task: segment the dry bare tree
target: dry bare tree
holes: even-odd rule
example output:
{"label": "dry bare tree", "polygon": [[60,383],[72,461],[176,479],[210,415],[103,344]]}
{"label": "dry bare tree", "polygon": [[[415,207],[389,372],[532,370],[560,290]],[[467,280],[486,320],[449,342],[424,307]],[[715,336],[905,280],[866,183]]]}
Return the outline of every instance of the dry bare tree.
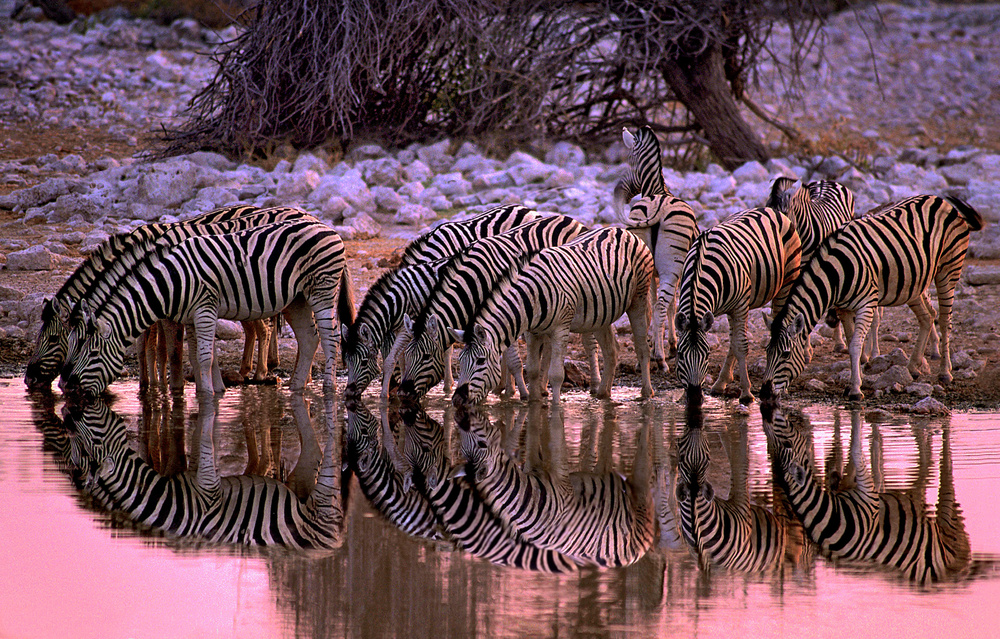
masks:
{"label": "dry bare tree", "polygon": [[441,136],[474,136],[498,131],[517,141],[544,136],[590,141],[618,132],[623,124],[649,124],[662,133],[677,134],[681,142],[703,142],[726,167],[768,156],[760,138],[742,117],[740,103],[776,20],[789,20],[793,25],[792,51],[784,52],[794,79],[799,61],[813,44],[822,18],[811,0],[785,0],[769,3],[746,0],[599,0],[571,2],[552,0],[264,0],[243,16],[244,30],[216,54],[218,69],[214,79],[192,100],[185,125],[163,133],[165,155],[205,148],[236,155],[260,153],[283,141],[302,148],[364,136],[399,144]]}

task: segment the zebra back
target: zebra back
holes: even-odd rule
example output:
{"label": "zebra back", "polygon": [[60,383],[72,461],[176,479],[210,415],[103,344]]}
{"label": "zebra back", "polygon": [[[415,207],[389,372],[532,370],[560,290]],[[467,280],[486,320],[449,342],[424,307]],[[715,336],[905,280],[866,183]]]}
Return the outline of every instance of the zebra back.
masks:
{"label": "zebra back", "polygon": [[454,257],[439,271],[438,280],[421,312],[409,323],[404,322],[405,357],[406,365],[400,392],[422,395],[442,378],[444,364],[443,351],[454,342],[447,328],[464,326],[496,282],[502,275],[504,267],[525,254],[533,254],[548,246],[555,246],[571,240],[587,230],[585,226],[568,216],[552,215],[519,226],[504,233],[479,240]]}
{"label": "zebra back", "polygon": [[827,180],[810,182],[801,186],[791,195],[775,193],[780,187],[787,189],[794,182],[787,178],[779,178],[773,183],[771,195],[766,206],[784,213],[792,219],[799,235],[802,247],[802,264],[805,265],[822,241],[840,227],[855,217],[854,195],[847,187],[836,182]]}
{"label": "zebra back", "polygon": [[404,249],[400,266],[404,266],[451,257],[481,238],[499,234],[522,224],[538,218],[543,215],[529,208],[519,205],[505,205],[490,209],[467,220],[444,222],[413,241]]}
{"label": "zebra back", "polygon": [[669,195],[662,176],[662,162],[660,145],[650,126],[642,126],[633,134],[624,126],[622,133],[624,143],[630,150],[627,160],[629,169],[616,185],[613,194],[615,211],[620,215],[625,204],[636,195],[646,196]]}
{"label": "zebra back", "polygon": [[467,460],[466,474],[494,513],[529,543],[563,553],[579,562],[600,566],[625,566],[639,560],[652,544],[654,531],[651,493],[633,488],[619,473],[572,473],[567,477],[524,473],[502,448],[500,430],[481,409],[459,407],[456,411],[456,422],[461,432],[462,450]]}
{"label": "zebra back", "polygon": [[454,477],[446,451],[444,428],[434,420],[415,402],[405,402],[401,412],[404,424],[404,454],[412,466],[415,486],[426,496],[439,520],[451,539],[465,551],[496,564],[543,572],[562,573],[576,571],[576,563],[558,552],[537,547],[510,533],[499,518],[491,511],[477,491],[462,477]]}
{"label": "zebra back", "polygon": [[357,477],[362,491],[375,510],[406,534],[424,539],[435,540],[442,539],[434,513],[426,499],[416,490],[408,489],[379,438],[381,424],[362,401],[348,398],[346,402],[346,461]]}
{"label": "zebra back", "polygon": [[805,368],[808,333],[833,308],[855,310],[872,306],[896,306],[908,303],[921,296],[933,280],[938,293],[939,313],[950,323],[955,284],[959,280],[969,242],[969,231],[982,227],[982,219],[977,212],[961,200],[922,195],[906,199],[877,213],[849,221],[822,242],[790,290],[785,306],[778,310],[772,323],[765,378],[774,392],[780,392]]}

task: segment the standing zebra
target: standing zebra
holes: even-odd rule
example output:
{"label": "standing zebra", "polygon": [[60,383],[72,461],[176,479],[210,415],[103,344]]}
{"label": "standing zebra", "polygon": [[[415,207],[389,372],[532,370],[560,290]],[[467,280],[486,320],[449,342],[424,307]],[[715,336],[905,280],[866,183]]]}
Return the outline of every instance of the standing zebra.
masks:
{"label": "standing zebra", "polygon": [[924,293],[933,280],[936,288],[939,308],[938,320],[941,353],[940,380],[946,383],[952,380],[949,338],[954,291],[960,276],[969,242],[969,232],[982,229],[982,219],[972,207],[957,198],[923,195],[904,200],[878,214],[851,221],[824,241],[791,289],[785,307],[775,314],[768,347],[763,394],[781,394],[806,365],[806,344],[810,330],[833,307],[855,313],[855,325],[850,344],[851,380],[847,393],[851,401],[864,399],[861,389],[860,356],[876,307],[907,304],[917,317],[920,329],[907,366],[912,375],[930,371],[923,354],[932,322],[932,313],[925,303]]}
{"label": "standing zebra", "polygon": [[84,324],[80,350],[64,369],[63,381],[67,391],[96,395],[103,390],[123,366],[124,349],[156,320],[166,318],[195,326],[196,340],[191,358],[199,363],[198,393],[222,392],[224,388],[213,384],[214,346],[217,318],[244,320],[267,317],[283,311],[296,336],[299,356],[289,385],[294,392],[304,389],[317,345],[317,327],[326,359],[324,370],[324,391],[334,391],[334,308],[338,301],[336,290],[341,287],[339,316],[353,316],[354,308],[343,291],[351,286],[342,240],[333,230],[321,223],[306,221],[278,222],[231,234],[195,237],[150,253],[131,270],[100,310],[83,312]]}
{"label": "standing zebra", "polygon": [[731,483],[728,500],[719,498],[710,482],[706,478],[710,462],[708,443],[701,427],[688,427],[678,442],[677,500],[683,537],[695,553],[703,571],[714,565],[745,572],[760,572],[780,567],[784,558],[785,546],[785,524],[768,509],[750,503],[748,479],[748,446],[746,417],[742,417],[724,437],[730,464]]}
{"label": "standing zebra", "polygon": [[772,309],[780,310],[799,270],[800,260],[800,241],[794,225],[788,217],[768,208],[748,210],[731,217],[697,237],[686,257],[682,273],[676,322],[679,338],[676,364],[678,377],[691,393],[700,394],[702,382],[706,376],[709,350],[706,334],[718,314],[728,314],[730,324],[730,341],[728,355],[711,392],[722,393],[733,378],[733,366],[738,364],[741,390],[740,402],[746,404],[753,402],[746,362],[748,346],[747,326],[749,311],[772,301]]}
{"label": "standing zebra", "polygon": [[762,405],[763,426],[772,458],[774,482],[784,490],[792,512],[802,523],[807,536],[818,545],[825,556],[838,560],[864,561],[893,568],[909,580],[922,584],[956,580],[967,573],[971,559],[969,539],[954,491],[949,428],[945,425],[942,435],[940,485],[934,516],[929,516],[925,497],[929,444],[918,441],[920,467],[913,487],[908,490],[877,491],[863,455],[860,410],[851,411],[852,426],[847,480],[837,471],[827,474],[833,479],[826,489],[821,485],[809,460],[811,448],[800,428],[793,427],[784,413],[771,403]]}
{"label": "standing zebra", "polygon": [[465,551],[495,564],[551,573],[567,573],[577,570],[576,563],[561,553],[538,547],[525,541],[519,536],[508,531],[502,520],[493,513],[473,486],[463,477],[454,475],[451,462],[446,452],[445,429],[422,409],[419,403],[405,401],[401,413],[404,425],[404,454],[412,469],[411,481],[428,500],[438,519],[450,538]]}
{"label": "standing zebra", "polygon": [[105,508],[123,513],[137,524],[160,530],[180,538],[194,538],[213,543],[253,545],[281,545],[289,548],[328,551],[338,548],[342,543],[343,512],[338,499],[340,492],[338,466],[334,452],[339,440],[329,432],[315,485],[305,501],[300,501],[288,487],[274,479],[257,475],[219,477],[213,438],[214,409],[209,409],[201,414],[197,470],[171,476],[160,475],[129,446],[124,421],[101,400],[89,403],[83,410],[72,410],[66,419],[84,453],[90,460],[85,489]]}
{"label": "standing zebra", "polygon": [[[379,351],[385,361],[395,336],[403,326],[403,315],[416,316],[424,306],[437,280],[438,273],[451,257],[481,238],[498,234],[540,217],[539,213],[520,206],[504,206],[489,210],[469,220],[444,223],[409,244],[405,250],[400,266],[383,274],[369,289],[361,304],[354,322],[342,324],[342,356],[348,372],[348,381],[345,393],[359,395],[380,372],[376,355]],[[445,386],[448,391],[451,387],[450,367],[445,368]]]}
{"label": "standing zebra", "polygon": [[605,359],[599,387],[592,389],[598,397],[609,397],[617,363],[617,342],[613,324],[622,314],[628,313],[642,382],[642,398],[652,397],[646,329],[648,314],[648,290],[654,267],[652,256],[644,244],[625,229],[606,228],[588,232],[563,245],[543,249],[514,267],[509,278],[501,279],[483,299],[481,305],[462,330],[452,330],[454,341],[466,343],[459,357],[460,374],[454,398],[455,405],[481,402],[500,381],[502,355],[523,334],[531,335],[526,363],[530,398],[541,399],[541,354],[536,345],[544,341],[550,344],[551,354],[548,376],[553,402],[559,402],[567,343],[571,332],[596,334]]}
{"label": "standing zebra", "polygon": [[670,356],[676,351],[676,334],[674,324],[676,301],[675,293],[683,262],[693,240],[699,232],[694,212],[687,203],[671,195],[663,182],[660,144],[649,126],[643,126],[633,135],[623,126],[623,139],[630,152],[628,157],[629,171],[617,184],[614,193],[614,209],[620,216],[626,202],[636,195],[644,196],[632,205],[622,220],[626,227],[643,239],[653,253],[657,277],[654,300],[651,305],[653,312],[649,330],[652,347],[652,365],[667,371],[663,332],[668,330]]}
{"label": "standing zebra", "polygon": [[[654,539],[654,509],[649,482],[650,465],[647,429],[638,435],[632,481],[615,472],[577,472],[566,474],[562,468],[549,473],[523,471],[501,446],[502,434],[498,425],[491,422],[486,412],[477,407],[456,409],[456,422],[461,432],[462,450],[467,460],[464,472],[494,513],[526,542],[562,553],[578,562],[602,567],[630,565],[644,556]],[[552,441],[564,447],[565,434],[562,430],[562,406],[552,403]],[[533,402],[529,409],[539,415],[542,410],[541,402]],[[530,426],[544,427],[542,421],[529,418]]]}
{"label": "standing zebra", "polygon": [[[502,275],[505,269],[525,254],[532,254],[546,247],[560,245],[587,231],[586,227],[567,216],[551,215],[519,226],[506,232],[479,240],[457,255],[439,272],[438,281],[423,310],[412,320],[404,317],[404,327],[392,349],[403,356],[404,368],[400,392],[415,397],[422,396],[442,378],[445,365],[444,350],[454,343],[448,327],[464,326]],[[391,367],[387,360],[383,374],[387,377]],[[508,361],[514,360],[512,352]]]}
{"label": "standing zebra", "polygon": [[439,528],[435,514],[426,498],[417,491],[410,488],[397,471],[385,447],[379,439],[380,423],[359,397],[348,395],[345,401],[346,417],[345,440],[345,462],[353,471],[365,496],[375,509],[391,523],[410,536],[431,540],[440,540],[444,538]]}

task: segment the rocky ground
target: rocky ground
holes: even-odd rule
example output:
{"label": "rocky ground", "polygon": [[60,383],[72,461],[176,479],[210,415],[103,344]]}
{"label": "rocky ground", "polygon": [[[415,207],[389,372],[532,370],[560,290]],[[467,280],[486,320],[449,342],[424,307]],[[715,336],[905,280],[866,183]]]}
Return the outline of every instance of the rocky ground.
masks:
{"label": "rocky ground", "polygon": [[[348,255],[359,296],[391,261],[392,253],[439,219],[468,215],[500,203],[518,203],[567,214],[591,225],[618,224],[610,194],[623,169],[624,147],[618,142],[596,155],[568,143],[547,142],[497,158],[471,142],[452,140],[394,150],[359,142],[342,155],[281,149],[265,163],[241,164],[215,154],[198,153],[159,162],[137,160],[150,131],[179,123],[184,106],[215,71],[205,53],[234,32],[211,32],[186,19],[165,27],[108,13],[62,27],[42,20],[7,20],[11,3],[0,0],[0,265],[0,376],[20,376],[37,330],[42,299],[56,290],[85,256],[110,235],[152,220],[168,221],[230,203],[301,206],[335,227],[347,241]],[[712,163],[696,171],[664,170],[671,192],[691,202],[703,227],[765,200],[771,180],[782,174],[805,180],[836,178],[855,190],[859,211],[917,193],[953,194],[968,200],[988,221],[987,229],[974,235],[968,266],[956,300],[953,345],[956,381],[946,388],[908,379],[893,367],[915,338],[915,323],[909,309],[888,309],[880,332],[886,358],[874,361],[866,384],[871,405],[911,407],[928,394],[950,406],[1000,406],[1000,101],[1000,4],[937,6],[878,4],[882,24],[872,21],[873,9],[833,17],[826,30],[826,57],[811,60],[799,87],[784,86],[778,62],[765,64],[754,100],[799,130],[803,138],[791,143],[748,114],[774,149],[775,159],[765,164],[749,163],[731,173]],[[814,333],[817,358],[792,389],[798,397],[835,400],[844,387],[845,355],[834,353],[825,328]],[[242,345],[236,328],[225,323],[220,327],[224,357],[231,362]],[[728,340],[724,321],[714,328],[716,371]],[[624,383],[634,383],[634,357],[624,335]],[[660,374],[653,381],[661,395],[677,387],[671,376]],[[752,376],[760,373],[763,348],[758,342],[751,353]],[[754,313],[754,339],[764,338],[763,324]],[[786,34],[777,31],[776,51]]]}

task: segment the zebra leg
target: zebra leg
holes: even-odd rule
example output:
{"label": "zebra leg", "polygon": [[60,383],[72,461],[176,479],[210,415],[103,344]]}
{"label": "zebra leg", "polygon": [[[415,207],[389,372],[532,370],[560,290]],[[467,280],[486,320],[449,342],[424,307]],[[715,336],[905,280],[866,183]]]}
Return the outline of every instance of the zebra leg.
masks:
{"label": "zebra leg", "polygon": [[933,320],[933,316],[927,312],[923,302],[922,294],[907,304],[916,316],[919,327],[916,343],[909,359],[908,370],[915,379],[922,374],[929,374],[931,368],[925,357],[924,352]]}
{"label": "zebra leg", "polygon": [[[224,388],[224,382],[218,360],[213,357],[211,366],[209,370],[205,371],[200,361],[199,354],[199,350],[196,325],[188,334],[188,340],[189,360],[191,364],[193,378],[197,388],[200,384],[203,375],[208,375],[212,380],[211,389]],[[182,383],[175,388],[184,388]],[[214,341],[214,328],[212,335]]]}
{"label": "zebra leg", "polygon": [[[169,385],[172,390],[177,391],[183,389],[185,381],[184,376],[183,354],[184,348],[184,325],[179,323],[167,320],[163,322],[163,333],[170,373]],[[192,364],[193,370],[196,364]]]}
{"label": "zebra leg", "polygon": [[244,332],[244,345],[239,372],[239,376],[244,379],[248,377],[252,369],[254,347],[256,342],[257,336],[256,326],[254,321],[239,321]]}
{"label": "zebra leg", "polygon": [[[601,381],[595,396],[602,398],[609,398],[611,394],[611,390],[617,366],[617,339],[612,325],[596,332],[596,337],[601,349],[604,361],[604,366],[602,372]],[[591,332],[592,339],[595,334]]]}
{"label": "zebra leg", "polygon": [[254,322],[256,330],[257,348],[257,364],[254,373],[254,380],[258,382],[264,381],[269,374],[268,351],[270,341],[271,325],[271,319],[265,320],[258,320]]}
{"label": "zebra leg", "polygon": [[155,356],[156,368],[155,366],[156,376],[155,382],[159,386],[165,386],[167,378],[167,370],[168,352],[166,338],[166,333],[169,325],[174,323],[170,320],[159,320],[154,326],[157,337]]}
{"label": "zebra leg", "polygon": [[268,371],[276,369],[280,366],[278,347],[278,341],[280,329],[280,314],[268,320],[271,323],[269,337],[268,356],[267,361],[268,367]]}
{"label": "zebra leg", "polygon": [[588,364],[590,368],[590,385],[589,389],[592,394],[597,394],[602,382],[598,373],[599,364],[596,341],[593,333],[581,333],[581,341],[587,357]]}
{"label": "zebra leg", "polygon": [[[636,296],[626,313],[628,317],[633,336],[633,340],[642,387],[640,396],[644,399],[654,396],[650,376],[650,352],[647,340],[647,319],[649,310],[646,296]],[[616,339],[613,326],[609,328],[612,338]]]}
{"label": "zebra leg", "polygon": [[[529,395],[528,390],[525,384],[523,365],[518,348],[516,341],[507,351],[504,360],[509,372],[505,375],[505,384],[510,387],[510,378],[512,377],[517,387],[520,398],[526,400]],[[508,387],[507,397],[513,397],[513,389]]]}
{"label": "zebra leg", "polygon": [[937,319],[940,336],[939,344],[941,360],[939,374],[939,380],[944,383],[950,383],[953,379],[950,352],[950,341],[951,319],[954,296],[954,289],[961,271],[954,271],[951,277],[940,275],[934,279],[938,297],[938,314]]}
{"label": "zebra leg", "polygon": [[334,313],[334,307],[325,307],[314,304],[308,307],[312,308],[320,343],[325,357],[323,385],[324,393],[336,393],[336,364],[337,360],[336,343],[336,335]]}
{"label": "zebra leg", "polygon": [[860,401],[864,399],[864,395],[861,390],[861,364],[860,360],[864,345],[876,306],[875,300],[871,300],[855,313],[853,330],[849,347],[849,354],[851,365],[851,379],[849,388],[847,389],[848,399],[852,401]]}
{"label": "zebra leg", "polygon": [[199,373],[196,377],[197,394],[201,397],[208,397],[214,393],[219,394],[225,392],[225,386],[214,355],[215,337],[217,318],[217,304],[214,300],[212,304],[204,304],[194,312],[194,329],[192,340],[195,346],[193,360],[198,362]]}
{"label": "zebra leg", "polygon": [[665,352],[664,351],[664,334],[667,305],[666,303],[661,303],[660,290],[654,291],[650,287],[650,295],[657,295],[652,303],[652,316],[648,330],[648,340],[651,346],[651,369],[666,371],[667,369]]}
{"label": "zebra leg", "polygon": [[525,374],[527,385],[529,399],[540,399],[542,395],[542,382],[541,377],[542,359],[543,341],[541,337],[530,334],[526,335],[527,349],[527,358],[525,366]]}
{"label": "zebra leg", "polygon": [[929,357],[936,360],[940,358],[940,343],[939,334],[936,323],[937,317],[937,313],[932,305],[927,291],[925,290],[922,296],[923,304],[926,310],[930,315],[932,319],[929,337],[930,351]]}
{"label": "zebra leg", "polygon": [[444,350],[443,359],[444,364],[443,369],[443,389],[445,394],[450,394],[454,385],[452,363],[454,349],[454,345],[450,345]]}
{"label": "zebra leg", "polygon": [[319,338],[313,315],[304,299],[297,299],[283,311],[284,316],[295,336],[298,349],[294,369],[289,383],[290,389],[294,392],[301,392],[307,384],[307,379],[310,375],[313,359],[319,343]]}
{"label": "zebra leg", "polygon": [[150,375],[155,369],[155,361],[150,362],[150,354],[152,343],[155,339],[155,324],[140,335],[136,343],[138,359],[140,367],[139,376],[139,386],[140,390],[150,387]]}
{"label": "zebra leg", "polygon": [[559,327],[554,332],[549,340],[551,352],[548,370],[548,379],[551,390],[551,402],[555,405],[559,405],[561,398],[561,389],[565,376],[565,362],[566,346],[569,335],[569,331],[567,327]]}
{"label": "zebra leg", "polygon": [[[740,403],[746,405],[754,402],[754,397],[751,392],[751,388],[746,360],[747,359],[749,339],[747,333],[749,312],[741,310],[729,317],[732,323],[730,340],[731,344],[735,344],[735,363],[738,368],[741,390]],[[806,350],[811,360],[811,348]]]}

